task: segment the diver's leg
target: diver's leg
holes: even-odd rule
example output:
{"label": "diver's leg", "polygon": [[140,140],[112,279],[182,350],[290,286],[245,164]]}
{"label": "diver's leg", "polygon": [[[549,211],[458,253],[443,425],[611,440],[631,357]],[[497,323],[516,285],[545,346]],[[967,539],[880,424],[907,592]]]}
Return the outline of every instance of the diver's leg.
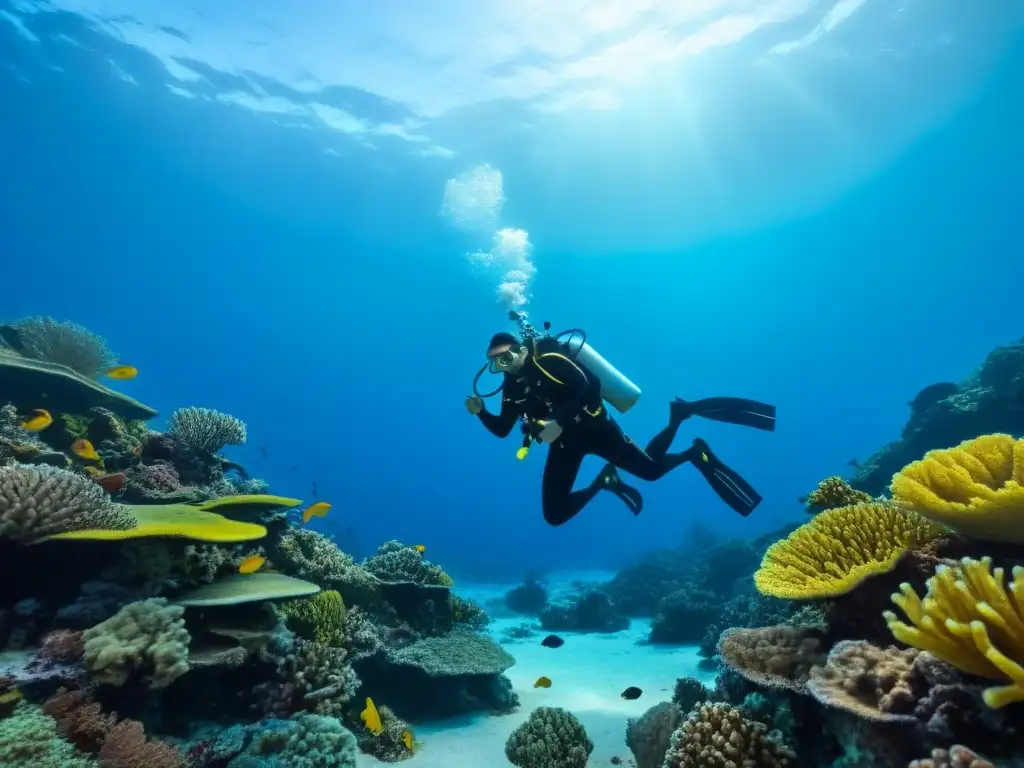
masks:
{"label": "diver's leg", "polygon": [[572,490],[586,452],[573,440],[561,440],[550,444],[542,482],[542,506],[544,518],[550,525],[558,526],[570,521],[602,488],[595,484],[577,491]]}
{"label": "diver's leg", "polygon": [[678,418],[680,422],[694,414],[708,419],[770,431],[775,430],[776,406],[744,398],[726,397],[714,397],[689,402],[677,397],[671,406],[673,418]]}
{"label": "diver's leg", "polygon": [[670,403],[670,417],[668,425],[649,442],[645,450],[646,454],[657,461],[666,455],[674,440],[681,424],[689,415],[685,410],[678,407],[679,400],[677,398],[675,402]]}
{"label": "diver's leg", "polygon": [[736,512],[745,517],[751,514],[763,499],[754,488],[737,473],[722,462],[711,450],[706,442],[698,438],[690,448],[680,454],[672,455],[682,457],[683,461],[691,461],[719,497]]}

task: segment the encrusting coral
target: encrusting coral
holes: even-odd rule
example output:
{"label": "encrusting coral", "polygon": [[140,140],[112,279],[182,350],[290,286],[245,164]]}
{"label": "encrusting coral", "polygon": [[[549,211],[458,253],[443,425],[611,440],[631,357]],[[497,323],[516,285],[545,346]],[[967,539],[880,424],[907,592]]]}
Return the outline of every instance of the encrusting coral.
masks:
{"label": "encrusting coral", "polygon": [[804,599],[833,597],[848,593],[870,576],[891,571],[907,550],[923,545],[940,535],[944,529],[921,516],[884,503],[852,505],[824,511],[767,549],[754,579],[756,587],[762,594],[787,599]]}
{"label": "encrusting coral", "polygon": [[663,763],[664,768],[733,768],[737,766],[756,766],[760,768],[787,768],[795,763],[796,756],[788,749],[769,738],[764,724],[746,719],[739,710],[727,704],[708,702],[694,709],[673,735]]}
{"label": "encrusting coral", "polygon": [[91,529],[110,531],[126,531],[136,527],[137,523],[125,507],[112,502],[102,488],[85,476],[61,468],[45,466],[0,466],[0,539],[7,538],[23,543],[32,543],[50,536]]}
{"label": "encrusting coral", "polygon": [[723,664],[752,682],[769,687],[784,688],[802,692],[814,665],[824,662],[825,656],[818,633],[811,630],[786,625],[780,626],[748,629],[735,627],[721,634],[718,645],[718,652]]}
{"label": "encrusting coral", "polygon": [[847,711],[865,720],[883,722],[914,722],[913,710],[917,700],[911,691],[909,681],[914,662],[920,652],[916,649],[900,650],[894,647],[881,649],[862,641],[841,641],[831,651],[824,665],[811,668],[807,689],[822,704]]}
{"label": "encrusting coral", "polygon": [[911,463],[893,477],[890,489],[894,503],[917,512],[971,538],[984,541],[1024,543],[1024,441],[1004,434],[990,434],[962,442],[954,448],[928,451],[922,460]]}
{"label": "encrusting coral", "polygon": [[1004,583],[1003,568],[993,568],[990,557],[979,560],[964,558],[958,567],[939,566],[934,576],[927,581],[927,593],[923,601],[909,584],[901,584],[901,592],[892,596],[893,602],[902,610],[910,624],[900,621],[895,613],[887,611],[884,615],[890,630],[896,639],[914,647],[926,650],[962,671],[991,679],[1008,679],[1010,684],[988,688],[984,693],[984,701],[989,707],[1000,708],[1014,702],[1024,701],[1024,568],[1015,567],[1009,588]]}
{"label": "encrusting coral", "polygon": [[853,489],[846,480],[836,474],[826,478],[819,483],[816,489],[807,496],[806,502],[809,511],[824,510],[864,503],[869,503],[873,500],[870,494]]}
{"label": "encrusting coral", "polygon": [[519,768],[584,768],[594,747],[583,726],[573,714],[561,708],[539,707],[532,712],[525,722],[513,731],[506,742],[505,753],[508,761]]}
{"label": "encrusting coral", "polygon": [[125,684],[134,672],[142,671],[148,675],[150,688],[163,688],[188,671],[188,646],[191,638],[184,624],[183,607],[170,605],[162,598],[152,598],[127,605],[111,618],[85,631],[83,635],[85,665],[91,679],[97,682],[120,686]]}

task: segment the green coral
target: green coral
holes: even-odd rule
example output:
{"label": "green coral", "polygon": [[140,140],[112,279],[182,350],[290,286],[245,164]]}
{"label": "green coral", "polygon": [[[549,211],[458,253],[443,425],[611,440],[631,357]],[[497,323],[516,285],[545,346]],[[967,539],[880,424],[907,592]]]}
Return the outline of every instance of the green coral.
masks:
{"label": "green coral", "polygon": [[42,713],[41,709],[22,700],[15,708],[12,716],[0,720],[0,764],[6,768],[85,768],[96,765],[92,760],[79,755],[73,746],[58,735],[56,720]]}
{"label": "green coral", "polygon": [[125,684],[133,673],[142,672],[149,675],[151,689],[163,688],[188,671],[188,646],[191,638],[185,627],[182,607],[168,604],[164,598],[152,598],[127,604],[111,618],[83,632],[85,667],[91,679],[97,682],[120,686]]}
{"label": "green coral", "polygon": [[338,591],[348,604],[371,605],[379,599],[379,581],[365,569],[355,563],[350,556],[340,550],[332,540],[314,531],[303,528],[291,528],[283,535],[271,553],[271,560],[286,572],[317,584],[324,588]]}
{"label": "green coral", "polygon": [[[305,713],[284,722],[284,727],[267,730],[257,735],[245,753],[231,761],[230,766],[240,768],[252,766],[300,768],[356,768],[357,738],[335,718]],[[248,757],[257,756],[262,759],[258,762]]]}
{"label": "green coral", "polygon": [[491,620],[484,608],[474,601],[455,595],[449,595],[448,604],[453,623],[467,626],[474,629],[483,629],[489,624]]}
{"label": "green coral", "polygon": [[505,754],[509,761],[520,768],[584,768],[595,745],[587,736],[585,729],[575,716],[561,708],[540,707],[533,711],[527,720],[511,734],[505,745]]}
{"label": "green coral", "polygon": [[315,594],[311,597],[294,600],[279,606],[286,619],[288,626],[300,636],[323,645],[338,647],[343,645],[345,640],[343,629],[346,612],[344,601],[339,593],[333,589]]}
{"label": "green coral", "polygon": [[452,578],[437,565],[425,559],[422,553],[413,547],[407,546],[396,540],[391,540],[381,545],[376,553],[364,561],[363,567],[383,582],[410,582],[423,585],[450,587],[454,584]]}

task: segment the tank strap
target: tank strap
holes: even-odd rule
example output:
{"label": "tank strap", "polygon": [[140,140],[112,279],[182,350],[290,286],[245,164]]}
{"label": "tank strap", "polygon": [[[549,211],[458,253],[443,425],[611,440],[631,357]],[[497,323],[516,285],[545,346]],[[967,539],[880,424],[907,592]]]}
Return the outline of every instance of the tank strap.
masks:
{"label": "tank strap", "polygon": [[564,382],[549,373],[544,367],[540,365],[539,360],[546,358],[558,358],[564,360],[576,370],[583,378],[586,382],[587,376],[583,371],[576,363],[566,356],[559,353],[551,352],[539,356],[533,355],[531,359],[536,367],[546,376],[551,380],[557,384],[564,385]]}

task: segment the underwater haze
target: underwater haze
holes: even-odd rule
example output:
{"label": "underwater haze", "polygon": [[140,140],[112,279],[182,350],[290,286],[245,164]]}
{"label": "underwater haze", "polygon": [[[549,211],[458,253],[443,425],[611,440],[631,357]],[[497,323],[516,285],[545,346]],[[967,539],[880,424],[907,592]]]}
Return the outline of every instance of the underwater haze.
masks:
{"label": "underwater haze", "polygon": [[[365,556],[388,538],[421,543],[457,577],[515,580],[532,571],[617,567],[653,546],[683,544],[697,522],[722,535],[754,536],[807,517],[797,499],[818,481],[898,436],[913,396],[930,382],[963,380],[993,346],[1020,339],[1024,269],[1020,179],[1024,176],[1024,6],[1010,0],[663,2],[477,3],[449,0],[419,3],[117,2],[4,0],[0,5],[0,253],[4,279],[4,319],[44,314],[80,323],[102,336],[140,375],[118,387],[166,415],[183,404],[217,408],[248,423],[248,443],[226,452],[282,495],[328,500],[334,511],[311,524]],[[610,494],[601,495],[565,527],[547,526],[540,509],[541,449],[517,462],[518,435],[495,441],[463,407],[492,333],[511,329],[509,307],[558,329],[581,326],[594,347],[643,390],[641,400],[617,420],[641,444],[665,424],[671,397],[747,396],[778,405],[774,435],[698,419],[683,424],[679,445],[702,436],[765,497],[746,520],[726,508],[690,466],[643,488],[645,510],[635,518]],[[583,484],[601,467],[591,456],[580,475]]]}

